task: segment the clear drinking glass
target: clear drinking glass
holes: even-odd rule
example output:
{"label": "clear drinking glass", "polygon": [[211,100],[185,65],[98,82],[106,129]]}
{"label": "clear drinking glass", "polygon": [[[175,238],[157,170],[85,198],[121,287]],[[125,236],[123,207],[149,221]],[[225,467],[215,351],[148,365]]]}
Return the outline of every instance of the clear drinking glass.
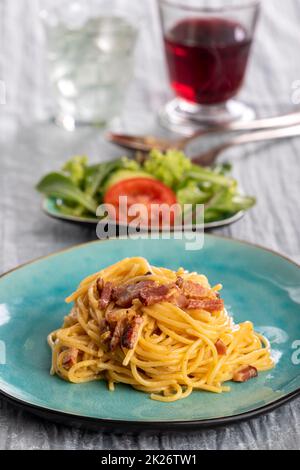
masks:
{"label": "clear drinking glass", "polygon": [[162,123],[173,130],[189,134],[204,124],[218,124],[239,119],[253,119],[254,111],[244,104],[234,99],[243,84],[260,8],[260,0],[158,0],[160,10],[166,56],[171,86],[177,98],[169,102],[160,113]]}
{"label": "clear drinking glass", "polygon": [[48,62],[50,79],[58,107],[55,117],[56,122],[71,130],[78,124],[98,124],[103,125],[119,114],[124,100],[126,90],[133,73],[134,59],[134,53],[138,32],[134,15],[131,9],[123,10],[119,7],[123,2],[95,0],[44,0],[42,10],[40,14],[46,29]]}

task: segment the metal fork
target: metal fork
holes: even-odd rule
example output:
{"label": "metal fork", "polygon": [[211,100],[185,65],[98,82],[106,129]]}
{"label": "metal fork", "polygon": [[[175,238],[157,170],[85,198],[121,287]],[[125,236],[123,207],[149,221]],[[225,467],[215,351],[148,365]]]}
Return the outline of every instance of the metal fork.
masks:
{"label": "metal fork", "polygon": [[213,164],[221,153],[229,148],[244,144],[264,141],[282,139],[300,136],[300,125],[279,129],[275,129],[253,132],[245,133],[235,137],[228,141],[209,150],[208,151],[193,157],[191,159],[193,163],[204,166],[209,166]]}
{"label": "metal fork", "polygon": [[227,123],[217,126],[211,126],[204,129],[201,129],[190,136],[177,139],[170,139],[162,138],[146,135],[146,136],[122,134],[110,132],[106,136],[108,140],[122,147],[132,150],[147,152],[154,148],[164,151],[173,148],[184,150],[188,144],[192,142],[195,139],[208,135],[223,132],[246,131],[257,131],[265,129],[283,128],[300,124],[300,111],[298,110],[289,113],[247,122],[237,121]]}

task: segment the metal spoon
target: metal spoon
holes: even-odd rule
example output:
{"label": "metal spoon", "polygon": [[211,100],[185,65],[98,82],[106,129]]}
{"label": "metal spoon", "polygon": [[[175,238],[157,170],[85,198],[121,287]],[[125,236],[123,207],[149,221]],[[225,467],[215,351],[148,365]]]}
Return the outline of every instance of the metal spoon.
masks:
{"label": "metal spoon", "polygon": [[247,122],[240,122],[238,121],[224,124],[217,126],[213,126],[197,131],[191,136],[174,140],[158,138],[153,136],[142,136],[113,133],[109,133],[107,136],[108,140],[122,147],[132,150],[147,152],[154,148],[165,151],[171,148],[181,149],[182,150],[191,142],[195,139],[206,135],[220,132],[233,131],[250,131],[266,129],[281,128],[300,124],[300,111],[295,111],[290,113],[269,118],[260,119]]}
{"label": "metal spoon", "polygon": [[192,162],[199,165],[205,166],[209,166],[213,164],[221,153],[229,148],[240,145],[249,143],[272,140],[289,138],[294,137],[300,136],[300,125],[295,126],[291,126],[286,128],[266,130],[246,133],[235,137],[228,141],[211,149],[206,152],[199,155],[191,158]]}

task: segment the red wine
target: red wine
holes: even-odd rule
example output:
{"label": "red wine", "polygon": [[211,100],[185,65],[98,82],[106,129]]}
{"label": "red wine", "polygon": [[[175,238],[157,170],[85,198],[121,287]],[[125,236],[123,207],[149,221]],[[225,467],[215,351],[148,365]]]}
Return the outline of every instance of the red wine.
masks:
{"label": "red wine", "polygon": [[205,105],[222,103],[234,96],[242,85],[252,41],[243,26],[236,22],[218,18],[202,19],[188,18],[176,24],[165,36],[165,45],[171,83],[176,95],[191,102]]}

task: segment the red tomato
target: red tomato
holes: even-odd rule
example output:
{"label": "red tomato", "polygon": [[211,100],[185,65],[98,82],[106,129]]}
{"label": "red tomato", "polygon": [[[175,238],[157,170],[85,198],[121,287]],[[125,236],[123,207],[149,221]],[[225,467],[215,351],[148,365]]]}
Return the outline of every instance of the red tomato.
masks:
{"label": "red tomato", "polygon": [[[143,177],[137,177],[123,180],[115,184],[109,188],[104,197],[104,203],[114,207],[116,220],[118,222],[130,222],[138,217],[141,225],[147,223],[161,226],[162,220],[164,220],[164,216],[167,212],[169,207],[177,202],[175,194],[171,189],[161,182],[151,178]],[[134,204],[140,204],[142,210],[137,214],[130,213],[130,207]],[[121,196],[127,196],[127,205],[125,211],[120,201]],[[174,211],[171,211],[169,219],[172,226],[174,223]],[[163,204],[166,205],[157,211],[157,206]]]}

